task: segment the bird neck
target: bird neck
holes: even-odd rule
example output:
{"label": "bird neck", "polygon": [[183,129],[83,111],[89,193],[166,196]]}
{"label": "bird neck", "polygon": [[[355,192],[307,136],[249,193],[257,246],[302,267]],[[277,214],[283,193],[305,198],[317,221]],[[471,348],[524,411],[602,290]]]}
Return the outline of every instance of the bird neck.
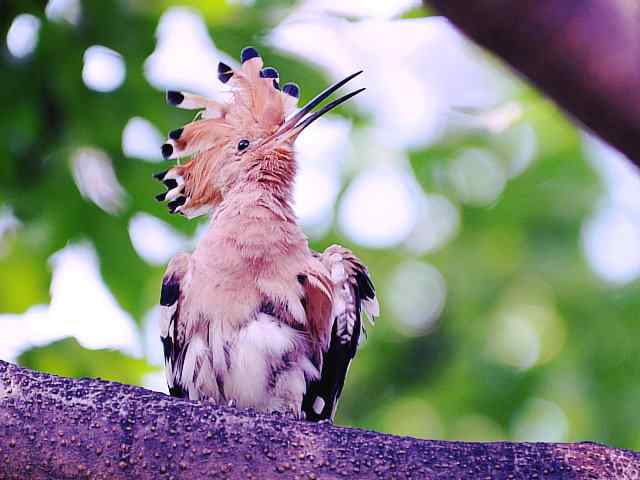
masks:
{"label": "bird neck", "polygon": [[249,258],[264,257],[271,257],[275,251],[288,252],[308,248],[306,238],[297,222],[292,206],[293,179],[295,174],[295,167],[292,162],[285,163],[279,159],[272,158],[255,164],[248,169],[242,179],[236,182],[234,186],[223,195],[223,200],[212,217],[210,225],[202,243],[202,247],[208,245],[215,250],[220,242],[237,247],[238,254]]}

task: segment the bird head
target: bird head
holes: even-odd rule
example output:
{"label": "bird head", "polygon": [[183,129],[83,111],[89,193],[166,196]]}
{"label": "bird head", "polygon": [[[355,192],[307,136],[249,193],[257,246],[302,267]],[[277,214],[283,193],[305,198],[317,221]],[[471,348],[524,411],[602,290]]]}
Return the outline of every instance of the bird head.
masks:
{"label": "bird head", "polygon": [[[178,160],[178,164],[166,171],[156,174],[155,178],[164,183],[168,190],[155,197],[159,201],[167,201],[170,213],[179,213],[190,218],[210,213],[236,184],[255,171],[269,172],[272,178],[285,177],[284,181],[292,182],[295,170],[293,144],[300,133],[318,118],[362,91],[362,88],[338,98],[313,111],[326,99],[347,82],[362,72],[356,72],[326,89],[298,110],[299,87],[291,82],[280,87],[278,70],[270,67],[264,68],[261,57],[253,47],[246,47],[241,54],[241,67],[235,70],[220,61],[218,68],[218,79],[231,88],[228,101],[220,102],[196,95],[175,91],[167,91],[167,103],[180,108],[201,110],[194,121],[170,132],[167,142],[161,146],[164,159]],[[180,159],[189,157],[185,163],[180,163]]]}

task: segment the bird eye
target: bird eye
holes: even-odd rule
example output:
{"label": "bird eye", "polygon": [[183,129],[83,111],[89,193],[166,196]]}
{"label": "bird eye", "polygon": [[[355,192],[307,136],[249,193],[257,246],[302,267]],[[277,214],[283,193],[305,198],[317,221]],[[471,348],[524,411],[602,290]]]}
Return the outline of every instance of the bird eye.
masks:
{"label": "bird eye", "polygon": [[242,151],[249,147],[250,143],[248,140],[244,139],[242,139],[238,144],[238,151]]}

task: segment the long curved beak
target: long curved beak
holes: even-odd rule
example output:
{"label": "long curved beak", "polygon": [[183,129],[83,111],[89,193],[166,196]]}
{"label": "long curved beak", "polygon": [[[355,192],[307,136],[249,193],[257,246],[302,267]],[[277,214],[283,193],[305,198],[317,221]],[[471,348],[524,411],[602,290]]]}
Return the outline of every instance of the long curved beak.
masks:
{"label": "long curved beak", "polygon": [[322,107],[319,111],[312,112],[314,108],[345,84],[363,72],[361,70],[350,75],[344,79],[330,86],[315,97],[285,122],[277,131],[262,142],[262,145],[274,140],[294,139],[306,128],[317,119],[366,89],[367,88],[361,88],[336,99]]}

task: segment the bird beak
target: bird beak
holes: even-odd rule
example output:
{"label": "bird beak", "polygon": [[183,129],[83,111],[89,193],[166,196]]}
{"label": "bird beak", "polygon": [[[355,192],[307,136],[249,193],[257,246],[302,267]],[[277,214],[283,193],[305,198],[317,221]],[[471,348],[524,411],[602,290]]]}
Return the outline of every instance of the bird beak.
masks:
{"label": "bird beak", "polygon": [[273,134],[264,140],[261,144],[261,146],[274,140],[295,140],[300,133],[312,123],[322,116],[346,101],[365,90],[365,88],[361,88],[336,99],[326,105],[319,110],[312,113],[312,110],[337,90],[351,80],[364,72],[361,70],[350,75],[344,79],[334,84],[323,91],[315,97],[291,117]]}

